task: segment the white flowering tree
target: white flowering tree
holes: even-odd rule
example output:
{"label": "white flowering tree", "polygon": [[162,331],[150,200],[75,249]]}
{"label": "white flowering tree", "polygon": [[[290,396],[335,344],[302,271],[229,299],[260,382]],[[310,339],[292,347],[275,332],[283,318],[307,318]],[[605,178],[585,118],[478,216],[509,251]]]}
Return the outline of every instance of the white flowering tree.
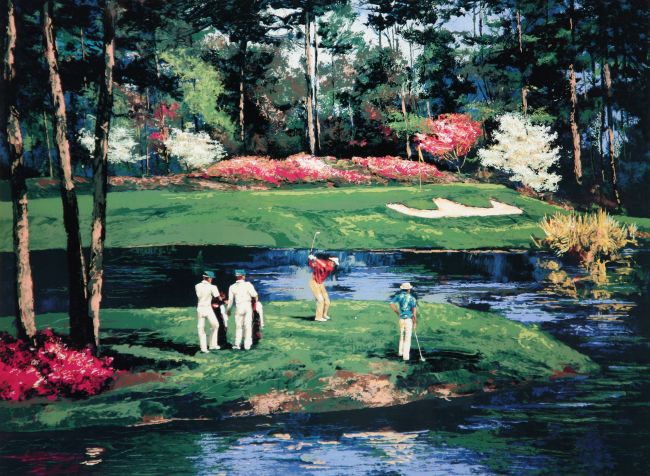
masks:
{"label": "white flowering tree", "polygon": [[199,169],[204,168],[220,160],[226,156],[225,150],[222,144],[218,141],[213,139],[205,132],[201,132],[183,131],[179,129],[172,128],[168,137],[164,142],[165,147],[172,156],[176,157],[180,164],[188,170]]}
{"label": "white flowering tree", "polygon": [[[127,165],[136,163],[145,158],[136,153],[138,144],[131,130],[125,127],[119,126],[111,127],[109,137],[109,143],[108,162],[115,165],[120,164]],[[95,133],[85,129],[80,129],[78,136],[78,140],[80,144],[92,154],[95,147]]]}
{"label": "white flowering tree", "polygon": [[529,119],[520,114],[508,113],[499,117],[499,127],[493,134],[494,144],[479,151],[478,155],[482,165],[503,171],[511,175],[510,180],[514,182],[520,182],[538,192],[551,191],[557,190],[561,176],[548,170],[559,162],[559,147],[552,146],[557,137],[548,126],[532,124]]}

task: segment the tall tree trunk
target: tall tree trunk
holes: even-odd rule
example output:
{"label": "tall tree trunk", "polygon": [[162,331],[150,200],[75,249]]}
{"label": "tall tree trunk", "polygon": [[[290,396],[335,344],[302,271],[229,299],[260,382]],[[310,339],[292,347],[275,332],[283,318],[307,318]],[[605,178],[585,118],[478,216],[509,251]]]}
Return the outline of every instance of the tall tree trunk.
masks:
{"label": "tall tree trunk", "polygon": [[247,48],[247,40],[243,39],[240,42],[240,52],[241,56],[240,71],[240,76],[239,91],[240,95],[239,102],[239,110],[240,132],[240,139],[243,145],[245,140],[245,109],[244,111],[245,101],[244,87],[245,79],[245,72]]}
{"label": "tall tree trunk", "polygon": [[99,88],[95,134],[95,144],[93,168],[93,212],[91,236],[91,249],[88,286],[88,311],[93,323],[93,330],[95,346],[99,346],[100,307],[102,296],[104,247],[106,232],[106,211],[108,176],[107,170],[108,164],[109,135],[113,101],[113,77],[115,33],[114,29],[115,19],[115,5],[113,0],[107,0],[104,6],[104,77]]}
{"label": "tall tree trunk", "polygon": [[519,10],[517,10],[516,15],[516,19],[518,38],[518,42],[521,59],[520,58],[521,65],[520,69],[522,77],[521,95],[523,115],[527,114],[528,103],[527,100],[528,90],[526,85],[525,72],[525,67],[523,55],[523,43],[522,39],[523,31],[522,33],[521,15]]}
{"label": "tall tree trunk", "polygon": [[66,105],[58,69],[57,53],[52,20],[52,1],[46,1],[43,6],[42,14],[45,52],[45,57],[49,71],[49,80],[54,108],[54,135],[60,170],[64,225],[67,235],[67,255],[69,279],[69,301],[70,335],[74,343],[79,346],[94,345],[93,326],[87,311],[86,273],[79,222],[77,198],[73,178],[71,157],[67,134]]}
{"label": "tall tree trunk", "polygon": [[147,119],[150,114],[150,104],[149,87],[145,88],[146,100],[146,107],[143,124],[145,145],[146,169],[146,175],[149,176],[150,174],[150,160],[149,151],[148,128],[148,123]]}
{"label": "tall tree trunk", "polygon": [[313,21],[314,29],[314,65],[313,88],[312,92],[314,108],[314,114],[316,126],[316,143],[317,149],[320,153],[321,145],[321,127],[319,113],[319,106],[318,101],[319,91],[318,68],[318,51],[319,43],[318,45],[317,22]]}
{"label": "tall tree trunk", "polygon": [[307,120],[307,132],[310,150],[311,155],[316,155],[316,136],[314,118],[314,114],[312,90],[313,81],[312,74],[311,34],[311,23],[309,13],[305,12],[305,45],[306,67],[306,84],[307,94],[306,98]]}
{"label": "tall tree trunk", "polygon": [[46,143],[48,159],[49,171],[49,177],[53,179],[53,166],[51,152],[51,144],[49,134],[47,118],[46,112],[44,109],[43,114],[43,121],[46,139]]}
{"label": "tall tree trunk", "polygon": [[17,105],[17,99],[18,83],[16,78],[15,57],[14,51],[16,47],[17,35],[14,3],[13,0],[7,0],[6,7],[6,29],[3,71],[2,105],[1,122],[0,127],[5,130],[10,162],[10,180],[13,214],[13,241],[15,269],[16,327],[18,337],[32,340],[36,332],[33,291],[33,285],[29,249],[29,233],[27,188],[23,166],[23,142]]}
{"label": "tall tree trunk", "polygon": [[573,63],[569,67],[570,101],[571,99],[570,124],[573,146],[574,168],[574,173],[577,184],[582,184],[581,141],[581,140],[577,125],[576,118],[577,95],[576,86],[576,76]]}
{"label": "tall tree trunk", "polygon": [[412,154],[410,144],[410,137],[408,129],[409,127],[408,116],[406,107],[405,92],[406,89],[403,85],[402,89],[401,100],[401,108],[404,120],[405,128],[405,138],[406,150],[407,158],[411,158]]}
{"label": "tall tree trunk", "polygon": [[[82,59],[85,63],[86,59],[86,55],[85,40],[83,27],[81,27],[80,30],[80,44],[82,56]],[[84,88],[87,84],[87,78],[84,74],[83,82],[84,84]]]}
{"label": "tall tree trunk", "polygon": [[571,34],[571,63],[569,66],[569,75],[570,97],[571,106],[569,119],[573,145],[574,169],[575,180],[578,184],[582,184],[581,142],[581,138],[578,129],[576,117],[577,101],[577,94],[576,75],[573,62],[574,60],[575,42],[574,23],[573,19],[575,10],[575,2],[572,0],[570,5],[569,16],[569,23]]}
{"label": "tall tree trunk", "polygon": [[611,75],[608,60],[604,58],[603,65],[603,69],[605,89],[605,99],[607,118],[607,129],[609,150],[608,151],[610,171],[610,177],[612,188],[616,202],[619,208],[622,206],[618,184],[616,165],[615,159],[616,159],[613,124],[612,86]]}

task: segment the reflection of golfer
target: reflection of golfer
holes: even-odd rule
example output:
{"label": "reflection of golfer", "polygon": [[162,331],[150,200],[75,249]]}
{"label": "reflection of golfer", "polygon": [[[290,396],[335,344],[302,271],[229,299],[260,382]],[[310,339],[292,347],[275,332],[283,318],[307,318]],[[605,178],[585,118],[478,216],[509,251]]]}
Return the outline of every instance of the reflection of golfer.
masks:
{"label": "reflection of golfer", "polygon": [[217,286],[213,285],[212,281],[215,277],[214,273],[210,271],[204,271],[203,276],[203,281],[195,285],[195,289],[198,301],[197,306],[197,314],[198,320],[197,324],[199,340],[201,352],[208,353],[208,341],[205,330],[205,319],[209,321],[211,328],[209,343],[209,349],[219,349],[218,342],[218,336],[219,324],[211,305],[212,298],[219,297],[219,291]]}
{"label": "reflection of golfer", "polygon": [[235,321],[236,326],[235,341],[233,347],[235,349],[241,349],[242,337],[244,349],[249,350],[252,344],[252,323],[253,315],[252,298],[258,299],[258,295],[252,284],[245,280],[245,271],[238,268],[235,272],[237,281],[229,287],[229,292],[227,308],[228,314],[233,304],[236,306]]}
{"label": "reflection of golfer", "polygon": [[408,361],[410,357],[411,336],[413,330],[416,326],[417,314],[417,300],[411,294],[412,285],[407,282],[400,285],[400,292],[393,297],[390,302],[390,306],[399,317],[400,338],[399,342],[398,355],[402,357],[404,361]]}
{"label": "reflection of golfer", "polygon": [[339,262],[338,258],[334,257],[330,257],[326,259],[320,259],[315,256],[310,254],[308,258],[309,264],[313,271],[313,275],[310,280],[309,285],[316,299],[316,308],[315,321],[324,322],[330,319],[328,313],[330,302],[324,283],[326,279],[334,270],[338,266]]}

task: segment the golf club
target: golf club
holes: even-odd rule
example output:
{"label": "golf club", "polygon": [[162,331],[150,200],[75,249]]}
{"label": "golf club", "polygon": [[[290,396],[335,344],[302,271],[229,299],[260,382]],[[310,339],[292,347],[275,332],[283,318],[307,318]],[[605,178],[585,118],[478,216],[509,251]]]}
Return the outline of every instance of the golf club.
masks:
{"label": "golf club", "polygon": [[311,255],[313,251],[314,246],[316,238],[316,236],[320,234],[320,231],[316,231],[313,238],[309,253]]}
{"label": "golf club", "polygon": [[420,356],[420,360],[421,362],[425,362],[425,359],[422,354],[419,341],[417,334],[417,333],[414,328],[414,332],[418,348]]}

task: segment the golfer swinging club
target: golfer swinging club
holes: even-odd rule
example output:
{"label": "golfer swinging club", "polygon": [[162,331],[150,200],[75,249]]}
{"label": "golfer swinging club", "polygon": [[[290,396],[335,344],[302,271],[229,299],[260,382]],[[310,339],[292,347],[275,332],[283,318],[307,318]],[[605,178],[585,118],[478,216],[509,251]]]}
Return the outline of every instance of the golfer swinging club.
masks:
{"label": "golfer swinging club", "polygon": [[399,326],[400,334],[398,351],[398,355],[402,357],[404,361],[410,360],[410,352],[412,331],[416,328],[417,314],[417,301],[411,293],[412,285],[407,282],[400,285],[400,292],[393,297],[390,302],[390,306],[399,318]]}
{"label": "golfer swinging club", "polygon": [[330,257],[326,259],[319,259],[311,253],[308,257],[308,263],[313,271],[313,275],[309,282],[310,288],[316,299],[316,306],[315,321],[321,322],[325,322],[330,319],[328,312],[330,304],[329,296],[325,287],[324,282],[328,276],[332,273],[339,264],[338,258],[334,257]]}

